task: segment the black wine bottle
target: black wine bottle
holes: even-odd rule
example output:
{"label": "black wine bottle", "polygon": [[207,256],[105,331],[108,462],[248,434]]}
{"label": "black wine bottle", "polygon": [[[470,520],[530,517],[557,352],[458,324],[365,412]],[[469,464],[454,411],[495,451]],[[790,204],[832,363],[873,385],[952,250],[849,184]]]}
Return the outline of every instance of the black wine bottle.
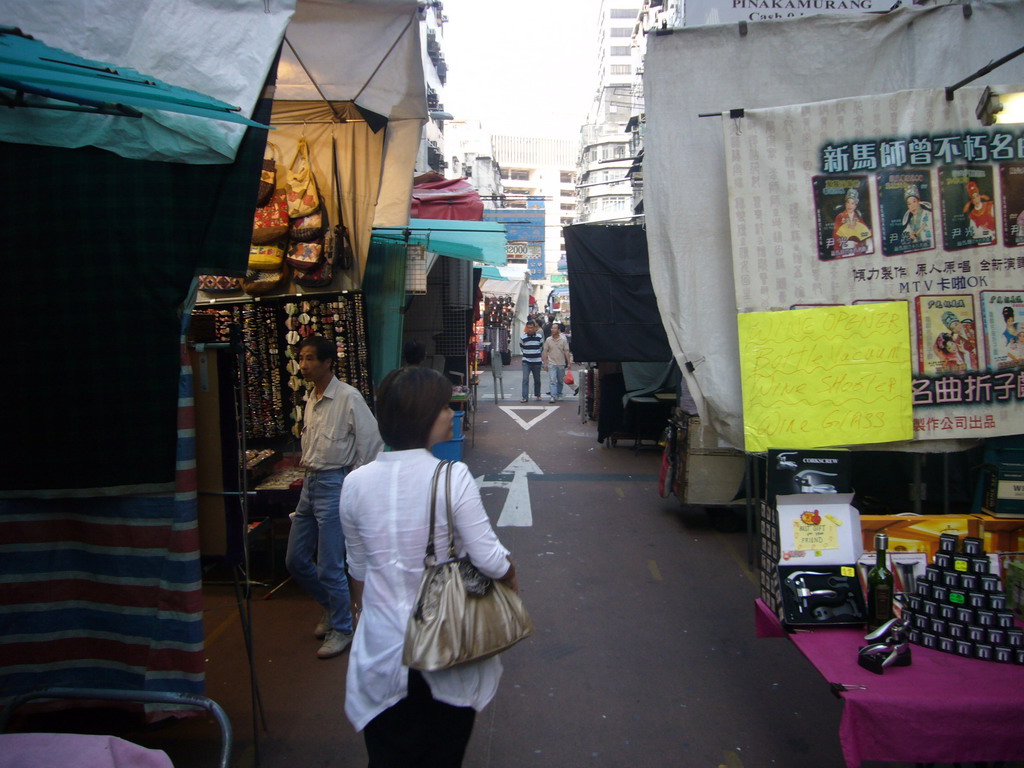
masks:
{"label": "black wine bottle", "polygon": [[877,556],[875,565],[869,570],[867,577],[867,609],[868,613],[867,624],[869,630],[876,629],[894,616],[893,607],[894,577],[892,571],[887,567],[886,552],[888,544],[888,536],[884,533],[875,533],[874,544]]}

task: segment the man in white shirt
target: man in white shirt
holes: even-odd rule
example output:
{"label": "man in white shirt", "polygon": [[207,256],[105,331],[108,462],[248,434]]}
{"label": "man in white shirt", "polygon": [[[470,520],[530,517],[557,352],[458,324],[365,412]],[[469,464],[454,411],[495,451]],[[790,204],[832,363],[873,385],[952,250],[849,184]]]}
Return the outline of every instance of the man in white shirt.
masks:
{"label": "man in white shirt", "polygon": [[339,503],[344,478],[350,470],[374,460],[383,447],[376,420],[358,390],[338,380],[333,373],[337,352],[336,344],[320,336],[309,336],[300,342],[296,353],[301,375],[314,386],[307,394],[301,442],[305,477],[299,502],[293,514],[285,565],[292,576],[324,609],[314,634],[323,641],[317,652],[318,658],[325,659],[340,655],[352,641],[353,626],[348,582],[345,573],[345,543],[341,525]]}
{"label": "man in white shirt", "polygon": [[549,398],[552,403],[561,398],[563,389],[565,372],[566,368],[571,364],[572,358],[568,342],[565,336],[561,334],[561,324],[556,322],[551,324],[551,334],[544,342],[542,349],[542,361],[544,369],[550,371],[549,386]]}

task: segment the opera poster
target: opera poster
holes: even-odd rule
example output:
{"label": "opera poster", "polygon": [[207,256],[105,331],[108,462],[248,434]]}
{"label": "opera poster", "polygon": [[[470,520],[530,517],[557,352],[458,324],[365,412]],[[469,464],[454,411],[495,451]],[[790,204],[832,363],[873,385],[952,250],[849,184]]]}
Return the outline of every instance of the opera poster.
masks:
{"label": "opera poster", "polygon": [[825,261],[872,254],[874,249],[871,221],[871,204],[867,176],[834,177],[818,176],[813,179],[813,195],[817,212],[819,259]]}
{"label": "opera poster", "polygon": [[1024,368],[1024,289],[1017,291],[982,291],[980,295],[988,368],[993,371]]}
{"label": "opera poster", "polygon": [[944,247],[948,251],[989,246],[996,244],[996,223],[993,176],[991,166],[952,165],[939,167],[939,185],[941,201]]}
{"label": "opera poster", "polygon": [[933,211],[933,198],[929,171],[900,169],[878,173],[876,177],[880,215],[882,253],[887,256],[930,250],[935,247],[935,215]]}
{"label": "opera poster", "polygon": [[1013,162],[1000,165],[1000,171],[1003,217],[1003,242],[1006,247],[1019,247],[1024,246],[1024,162]]}
{"label": "opera poster", "polygon": [[[943,87],[761,109],[746,109],[739,134],[734,120],[723,130],[729,183],[735,300],[739,313],[808,311],[812,308],[903,301],[908,317],[914,440],[960,440],[1024,434],[1024,365],[1019,357],[1024,341],[1019,332],[1024,318],[1024,131],[1003,126],[980,127],[973,110],[985,88],[968,85],[958,91],[955,102],[947,102]],[[845,248],[835,234],[837,209],[850,190],[859,230]],[[931,245],[917,221],[915,240],[906,232],[915,191],[932,221]]]}
{"label": "opera poster", "polygon": [[974,308],[974,296],[969,295],[923,295],[916,298],[919,361],[918,373],[933,376],[965,373],[978,370],[978,339]]}

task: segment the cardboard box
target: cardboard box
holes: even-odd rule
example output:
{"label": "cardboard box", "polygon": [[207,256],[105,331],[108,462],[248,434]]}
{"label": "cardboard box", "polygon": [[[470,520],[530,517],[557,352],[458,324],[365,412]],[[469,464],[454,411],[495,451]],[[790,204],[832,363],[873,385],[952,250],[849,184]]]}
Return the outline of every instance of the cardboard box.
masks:
{"label": "cardboard box", "polygon": [[851,454],[846,450],[789,450],[769,449],[766,468],[768,501],[773,502],[778,495],[836,493],[848,493],[854,491],[850,484]]}
{"label": "cardboard box", "polygon": [[1014,463],[1001,463],[986,467],[982,506],[983,511],[998,517],[1011,518],[1024,518],[1024,464]]}
{"label": "cardboard box", "polygon": [[859,512],[852,505],[853,493],[839,494],[801,494],[779,495],[776,500],[780,549],[780,564],[801,564],[841,565],[855,563],[864,551]]}
{"label": "cardboard box", "polygon": [[962,539],[965,536],[983,536],[983,522],[980,516],[972,515],[916,515],[912,513],[894,515],[865,515],[860,518],[862,534],[862,545],[864,550],[874,550],[873,538],[876,532],[886,532],[889,537],[889,551],[893,553],[902,552],[920,552],[928,555],[928,561],[932,562],[935,554],[938,550],[939,537],[941,533],[954,533]]}

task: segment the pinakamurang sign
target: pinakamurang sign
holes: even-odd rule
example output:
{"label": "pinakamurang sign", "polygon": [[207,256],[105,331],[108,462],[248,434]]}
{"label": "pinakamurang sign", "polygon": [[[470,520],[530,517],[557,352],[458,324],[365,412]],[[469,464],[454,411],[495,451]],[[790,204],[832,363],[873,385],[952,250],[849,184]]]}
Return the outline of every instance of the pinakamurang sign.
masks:
{"label": "pinakamurang sign", "polygon": [[794,18],[814,14],[840,14],[888,11],[892,4],[886,0],[686,0],[684,7],[684,26],[697,26],[750,21],[762,21]]}

